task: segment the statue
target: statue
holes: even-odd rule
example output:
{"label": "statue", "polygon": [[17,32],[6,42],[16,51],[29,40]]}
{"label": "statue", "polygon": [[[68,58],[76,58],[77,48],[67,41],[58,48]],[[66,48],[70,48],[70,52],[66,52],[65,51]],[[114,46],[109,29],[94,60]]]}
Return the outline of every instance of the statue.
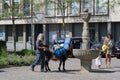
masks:
{"label": "statue", "polygon": [[88,13],[88,9],[85,9],[81,15],[81,17],[83,21],[83,27],[82,38],[83,42],[82,45],[82,49],[85,50],[89,49],[90,47],[89,41],[90,41],[89,28],[88,22],[90,19],[91,15],[92,14]]}

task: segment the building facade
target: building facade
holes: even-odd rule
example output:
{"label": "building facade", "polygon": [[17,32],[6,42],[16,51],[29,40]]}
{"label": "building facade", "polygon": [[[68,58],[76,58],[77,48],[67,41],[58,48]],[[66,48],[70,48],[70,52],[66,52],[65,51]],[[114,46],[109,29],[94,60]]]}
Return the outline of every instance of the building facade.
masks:
{"label": "building facade", "polygon": [[[61,8],[57,7],[61,5],[62,1],[66,1],[64,0],[56,0],[54,1],[58,1],[58,3],[46,3],[45,6],[44,10],[41,9],[41,7],[32,18],[31,20],[31,6],[32,6],[30,2],[25,4],[24,3],[23,12],[28,16],[26,17],[21,19],[15,19],[15,25],[16,37],[15,41],[16,45],[16,50],[29,49],[31,49],[34,44],[35,47],[35,42],[36,38],[39,33],[44,33],[45,35],[45,40],[48,45],[51,41],[56,40],[59,38],[68,37],[80,37],[82,36],[82,32],[83,22],[80,16],[82,12],[86,7],[92,15],[92,16],[89,22],[90,33],[90,37],[92,42],[102,42],[108,33],[110,33],[113,35],[114,41],[115,42],[119,41],[120,39],[120,6],[116,4],[115,4],[114,8],[113,6],[110,6],[112,0],[81,0],[78,2],[75,1],[71,3],[70,2],[69,6],[61,10]],[[14,46],[13,29],[13,24],[11,19],[1,19],[0,22],[0,39],[5,40],[7,44],[7,48],[9,51],[13,51],[14,49],[13,44]],[[3,2],[0,3],[1,9],[2,11],[2,8],[5,8],[5,3],[9,4],[9,1],[11,0],[3,0],[5,1],[3,5]],[[63,17],[63,13],[61,12],[64,12],[64,19],[65,25],[64,28],[62,22]],[[14,3],[18,4],[21,1],[19,0],[14,0]],[[20,8],[17,12],[21,12]],[[64,6],[68,5],[66,2]],[[27,0],[30,1],[32,0]],[[36,0],[39,1],[41,0]],[[32,24],[33,26],[30,25]],[[34,42],[33,40],[34,38]]]}

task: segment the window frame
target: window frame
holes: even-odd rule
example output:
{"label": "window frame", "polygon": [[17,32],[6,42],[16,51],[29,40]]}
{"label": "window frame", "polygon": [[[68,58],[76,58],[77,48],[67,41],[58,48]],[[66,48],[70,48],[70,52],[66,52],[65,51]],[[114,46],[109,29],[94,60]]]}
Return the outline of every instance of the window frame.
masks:
{"label": "window frame", "polygon": [[109,0],[105,0],[108,2],[105,3],[108,3],[108,4],[105,5],[107,5],[106,9],[107,7],[107,13],[105,15],[104,13],[102,14],[97,13],[96,15],[96,8],[95,10],[96,6],[96,0],[94,0],[94,7],[95,5],[94,10],[94,16],[108,16],[109,14],[109,5]]}
{"label": "window frame", "polygon": [[[45,11],[47,16],[55,16],[55,4],[53,3],[46,2],[46,8],[45,9],[46,11]],[[53,15],[51,15],[51,12],[53,12]],[[50,9],[49,8],[51,8],[52,11],[50,11]],[[54,5],[51,7],[52,4]],[[50,6],[50,7],[49,7]],[[52,8],[53,8],[53,9]],[[49,14],[50,13],[50,14]]]}
{"label": "window frame", "polygon": [[10,25],[6,26],[5,25],[5,30],[6,34],[5,38],[7,42],[13,42],[13,37],[12,30],[12,26]]}
{"label": "window frame", "polygon": [[77,7],[78,11],[79,12],[74,13],[72,12],[76,9],[71,7],[73,6],[76,7],[76,5],[73,5],[77,2],[75,1],[71,3],[70,4],[70,5],[67,10],[68,10],[68,15],[72,16],[70,15],[75,16],[80,15],[80,9],[81,11],[80,6],[81,6],[80,1],[78,4],[79,7]]}
{"label": "window frame", "polygon": [[[92,11],[91,15],[94,15],[94,0],[92,0],[91,4],[92,2]],[[86,7],[83,9],[82,8],[83,8],[82,5],[82,1],[86,1],[85,0],[81,0],[80,3],[81,3],[80,7],[81,9],[79,10],[81,10],[80,13],[82,13],[82,12]],[[84,7],[85,5],[87,3],[84,3]],[[90,0],[88,0],[88,1],[89,1]]]}
{"label": "window frame", "polygon": [[[29,0],[29,2],[23,2],[23,10],[22,11],[23,11],[23,13],[25,16],[31,16],[31,0]],[[26,5],[29,6],[29,8],[27,7],[27,10],[25,10],[26,9]],[[26,14],[25,11],[27,11],[27,13],[29,13],[29,14]],[[28,12],[29,11],[29,12]]]}
{"label": "window frame", "polygon": [[17,25],[16,30],[16,41],[19,42],[23,42],[23,26],[21,25]]}

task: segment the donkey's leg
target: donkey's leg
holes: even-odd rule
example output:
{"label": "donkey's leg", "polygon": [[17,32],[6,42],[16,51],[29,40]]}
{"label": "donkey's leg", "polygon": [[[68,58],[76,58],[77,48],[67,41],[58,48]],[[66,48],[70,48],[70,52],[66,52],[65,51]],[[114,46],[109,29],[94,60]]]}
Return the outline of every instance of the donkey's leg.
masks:
{"label": "donkey's leg", "polygon": [[49,61],[51,60],[48,60],[48,66],[47,64],[48,71],[52,71],[51,70],[49,67]]}
{"label": "donkey's leg", "polygon": [[65,62],[67,59],[66,55],[64,55],[62,56],[63,66],[63,71],[67,71],[65,69]]}
{"label": "donkey's leg", "polygon": [[46,60],[45,64],[47,65],[45,67],[46,71],[51,71],[49,67],[49,61],[51,60]]}
{"label": "donkey's leg", "polygon": [[49,62],[45,61],[45,70],[48,71],[48,63]]}
{"label": "donkey's leg", "polygon": [[63,63],[63,71],[66,71],[65,66],[65,61],[67,60],[64,60]]}
{"label": "donkey's leg", "polygon": [[58,70],[61,71],[60,66],[61,68],[62,61],[61,59],[59,65]]}

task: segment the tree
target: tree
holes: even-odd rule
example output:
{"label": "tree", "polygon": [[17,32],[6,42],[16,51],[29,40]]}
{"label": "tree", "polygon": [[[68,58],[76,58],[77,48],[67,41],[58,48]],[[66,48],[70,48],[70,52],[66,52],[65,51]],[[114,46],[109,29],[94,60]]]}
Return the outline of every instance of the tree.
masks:
{"label": "tree", "polygon": [[26,9],[24,9],[24,5],[27,3],[30,3],[29,0],[1,0],[1,2],[3,5],[2,6],[2,10],[0,14],[0,18],[3,19],[7,19],[11,20],[13,25],[12,24],[13,30],[12,32],[13,38],[14,43],[13,41],[14,47],[14,51],[16,54],[16,28],[15,21],[16,19],[20,19],[26,16],[26,15],[25,11],[22,11]]}
{"label": "tree", "polygon": [[[46,0],[46,4],[48,5],[52,3],[58,6],[54,7],[54,10],[58,10],[59,12],[60,14],[61,12],[62,23],[63,29],[64,37],[66,37],[65,34],[65,10],[71,7],[72,8],[73,8],[72,3],[76,2],[80,2],[80,0]],[[47,8],[46,9],[47,11]]]}
{"label": "tree", "polygon": [[65,26],[66,28],[65,23],[65,19],[66,9],[71,8],[75,8],[77,7],[73,6],[73,3],[78,2],[79,4],[80,0],[53,0],[55,1],[51,0],[47,0],[48,2],[53,3],[57,5],[57,7],[55,7],[55,10],[58,10],[61,14],[62,21],[63,33],[65,38],[66,36],[66,29]]}
{"label": "tree", "polygon": [[[120,0],[110,0],[109,3],[110,8],[112,8],[116,6],[116,5],[120,6]],[[108,4],[107,2],[106,4]]]}

